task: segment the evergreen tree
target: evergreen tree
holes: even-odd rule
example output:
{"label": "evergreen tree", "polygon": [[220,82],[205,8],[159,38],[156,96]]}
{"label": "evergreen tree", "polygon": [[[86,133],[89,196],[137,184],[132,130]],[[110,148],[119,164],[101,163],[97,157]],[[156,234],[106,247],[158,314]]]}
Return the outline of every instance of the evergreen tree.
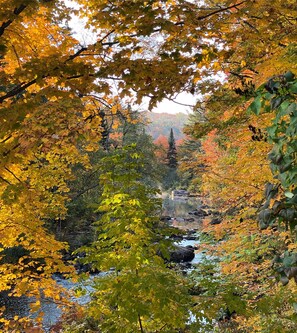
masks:
{"label": "evergreen tree", "polygon": [[176,169],[177,167],[177,152],[175,142],[175,140],[172,128],[171,127],[170,134],[168,140],[169,148],[168,146],[167,159],[167,164],[169,168]]}

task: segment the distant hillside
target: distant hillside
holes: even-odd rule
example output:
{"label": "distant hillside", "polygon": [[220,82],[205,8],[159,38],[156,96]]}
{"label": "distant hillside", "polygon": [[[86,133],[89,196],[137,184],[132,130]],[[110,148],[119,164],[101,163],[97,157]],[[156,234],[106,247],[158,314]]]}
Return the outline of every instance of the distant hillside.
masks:
{"label": "distant hillside", "polygon": [[164,113],[142,112],[145,116],[151,123],[147,125],[147,131],[153,138],[155,141],[160,135],[163,136],[168,137],[170,132],[171,127],[173,129],[175,140],[179,140],[185,137],[182,131],[184,125],[188,118],[187,114],[182,113],[172,114]]}

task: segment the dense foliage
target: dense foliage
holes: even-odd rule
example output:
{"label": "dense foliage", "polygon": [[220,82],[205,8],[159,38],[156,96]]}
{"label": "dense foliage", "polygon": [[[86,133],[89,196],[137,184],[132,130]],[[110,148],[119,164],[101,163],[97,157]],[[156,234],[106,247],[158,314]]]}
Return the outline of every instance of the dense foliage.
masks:
{"label": "dense foliage", "polygon": [[121,150],[110,156],[102,159],[102,166],[105,171],[100,177],[100,181],[103,191],[99,209],[103,214],[96,224],[97,238],[91,247],[84,248],[87,255],[84,261],[92,264],[92,267],[108,273],[104,276],[96,279],[95,282],[93,298],[89,305],[89,313],[99,321],[98,326],[101,332],[157,332],[161,329],[165,332],[179,332],[179,329],[184,328],[188,319],[191,300],[188,294],[185,282],[177,273],[168,269],[160,255],[167,258],[171,241],[164,239],[170,234],[165,226],[160,225],[161,201],[156,197],[157,191],[154,187],[148,186],[142,183],[143,170],[146,166],[143,154],[133,145],[126,146]]}
{"label": "dense foliage", "polygon": [[[103,194],[106,203],[99,207],[109,209],[103,213],[103,234],[108,230],[111,235],[101,240],[97,255],[101,256],[102,247],[120,237],[114,224],[122,207],[111,194],[111,182],[106,188],[95,179],[108,182],[110,169],[117,165],[125,176],[125,161],[112,152],[134,142],[135,132],[132,126],[138,121],[134,114],[135,105],[148,98],[150,110],[164,98],[174,99],[179,92],[186,91],[195,95],[202,94],[186,129],[188,140],[184,145],[181,167],[195,192],[202,191],[213,207],[221,213],[222,223],[205,226],[217,242],[214,249],[221,258],[219,274],[228,282],[228,289],[240,294],[237,306],[232,302],[233,324],[225,329],[247,332],[296,332],[296,238],[296,49],[296,0],[256,1],[209,0],[201,1],[172,0],[160,1],[134,1],[76,0],[72,8],[60,0],[0,0],[0,101],[1,106],[0,143],[0,293],[10,296],[32,296],[32,310],[40,312],[33,325],[41,326],[40,298],[52,299],[63,307],[68,305],[69,299],[51,276],[58,271],[66,276],[74,275],[74,269],[62,260],[62,254],[68,248],[68,244],[58,241],[51,231],[60,229],[70,215],[81,212],[78,198],[83,199],[84,215],[95,221],[101,213],[90,213],[92,204]],[[104,318],[102,329],[117,329],[127,320],[133,329],[150,332],[162,331],[162,322],[168,330],[183,326],[187,310],[179,289],[174,290],[172,272],[167,272],[154,254],[148,265],[128,250],[133,246],[148,259],[149,248],[141,234],[153,231],[141,223],[128,226],[127,230],[140,227],[140,234],[129,232],[122,235],[135,240],[127,246],[122,241],[120,267],[123,279],[135,292],[148,297],[136,303],[126,297],[122,305],[105,295],[110,291],[113,296],[123,286],[117,280],[121,275],[106,279],[107,289],[102,291],[99,287],[97,301],[101,299]],[[141,265],[139,273],[143,279],[157,273],[155,288],[161,284],[165,295],[172,293],[168,313],[162,314],[163,294],[150,295],[136,282],[139,278],[132,265]],[[148,187],[139,186],[129,202],[127,213],[132,218],[148,213],[143,201],[149,205]],[[68,26],[73,15],[79,16],[92,35],[90,43],[79,41]],[[19,331],[32,324],[29,319],[5,320],[2,315],[3,331]],[[139,135],[143,152],[149,151],[145,164],[152,159],[153,151],[146,137]],[[97,320],[100,315],[95,299],[90,311]],[[212,305],[221,299],[223,293],[211,293]],[[120,227],[126,229],[128,217],[124,215]],[[109,248],[105,254],[109,258],[117,254]],[[206,303],[197,300],[198,306],[202,312]],[[97,195],[90,205],[86,195]],[[175,303],[178,294],[181,299],[179,306]],[[238,308],[244,303],[247,311]],[[175,316],[167,317],[175,309]],[[140,197],[134,198],[139,189]],[[249,106],[252,113],[245,112]]]}

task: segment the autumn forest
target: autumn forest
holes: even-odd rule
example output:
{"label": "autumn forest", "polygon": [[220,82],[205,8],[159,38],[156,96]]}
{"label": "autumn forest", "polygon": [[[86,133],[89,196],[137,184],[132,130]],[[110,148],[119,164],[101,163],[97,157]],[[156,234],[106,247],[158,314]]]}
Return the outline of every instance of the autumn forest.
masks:
{"label": "autumn forest", "polygon": [[[237,333],[297,333],[297,158],[297,6],[295,0],[147,0],[112,0],[0,0],[0,332],[103,333],[206,333],[210,332]],[[163,195],[178,189],[203,204],[204,210],[194,210],[187,220],[200,216],[195,254],[202,258],[185,270],[171,258],[178,238],[183,238],[184,231],[173,226],[171,217],[164,216],[162,202]],[[164,99],[174,101],[180,93],[191,94],[195,102],[180,134],[170,122],[166,134],[159,133],[165,121],[160,113],[154,125],[149,125],[152,110]],[[53,305],[61,312],[52,325],[45,325],[46,304]],[[12,304],[26,304],[26,315],[17,314]],[[183,123],[183,116],[175,116]]]}

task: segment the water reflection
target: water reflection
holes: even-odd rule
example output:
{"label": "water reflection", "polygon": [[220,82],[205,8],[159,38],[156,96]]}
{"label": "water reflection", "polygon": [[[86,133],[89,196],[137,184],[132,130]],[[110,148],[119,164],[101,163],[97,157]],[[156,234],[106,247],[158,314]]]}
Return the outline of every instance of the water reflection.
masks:
{"label": "water reflection", "polygon": [[185,197],[177,197],[173,199],[168,195],[166,195],[163,200],[163,214],[171,216],[175,218],[178,217],[189,217],[189,212],[194,210],[200,207],[201,205],[201,201],[199,198]]}
{"label": "water reflection", "polygon": [[173,199],[169,194],[163,195],[163,215],[168,216],[172,218],[172,226],[186,230],[195,229],[199,229],[201,226],[201,218],[194,215],[190,215],[189,213],[201,207],[202,203],[200,198],[192,197],[177,197]]}

